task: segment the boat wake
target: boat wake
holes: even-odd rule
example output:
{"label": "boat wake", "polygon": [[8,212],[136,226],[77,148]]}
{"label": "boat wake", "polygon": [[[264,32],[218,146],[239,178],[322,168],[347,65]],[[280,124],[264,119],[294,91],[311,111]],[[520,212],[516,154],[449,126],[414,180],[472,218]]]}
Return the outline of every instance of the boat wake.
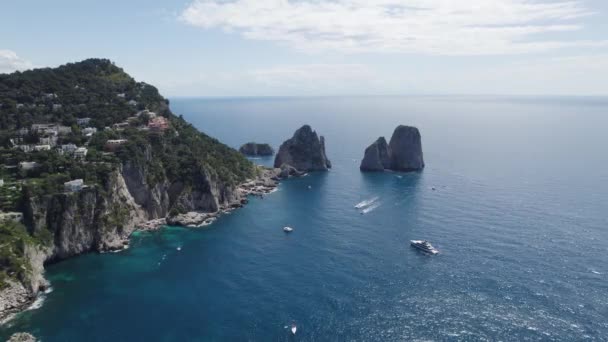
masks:
{"label": "boat wake", "polygon": [[381,203],[379,202],[377,202],[367,207],[362,210],[361,209],[361,214],[366,214],[373,211],[374,210],[381,206]]}
{"label": "boat wake", "polygon": [[357,209],[362,209],[367,207],[375,203],[379,198],[380,197],[376,196],[368,200],[365,200],[359,203],[354,206]]}

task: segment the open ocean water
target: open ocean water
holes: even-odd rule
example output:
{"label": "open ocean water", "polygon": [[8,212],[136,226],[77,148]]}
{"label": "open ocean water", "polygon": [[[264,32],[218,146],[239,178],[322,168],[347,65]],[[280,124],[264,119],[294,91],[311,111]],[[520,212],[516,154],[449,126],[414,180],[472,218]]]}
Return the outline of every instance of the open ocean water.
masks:
{"label": "open ocean water", "polygon": [[[249,141],[268,142],[276,148],[305,122],[326,137],[327,153],[334,166],[333,170],[283,182],[278,191],[218,220],[207,229],[168,228],[160,232],[135,234],[130,250],[116,254],[89,254],[50,266],[47,273],[53,288],[40,307],[25,312],[0,329],[2,338],[16,331],[29,331],[44,341],[491,341],[608,341],[608,98],[415,97],[342,98],[172,99],[171,108],[203,131],[234,147]],[[389,139],[397,124],[416,125],[421,131],[427,168],[421,173],[361,174],[358,168],[364,149],[380,135]],[[410,247],[409,239],[429,239],[442,253],[428,258]],[[354,205],[378,196],[371,210],[362,215]],[[294,320],[299,328],[294,337],[286,327]],[[296,229],[288,236],[281,230],[286,224]],[[273,158],[254,160],[268,166]]]}

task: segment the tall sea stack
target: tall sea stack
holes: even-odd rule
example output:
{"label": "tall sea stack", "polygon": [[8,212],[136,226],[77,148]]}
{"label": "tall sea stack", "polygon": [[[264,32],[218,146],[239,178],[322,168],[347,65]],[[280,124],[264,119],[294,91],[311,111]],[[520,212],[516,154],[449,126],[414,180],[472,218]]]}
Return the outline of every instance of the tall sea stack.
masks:
{"label": "tall sea stack", "polygon": [[415,127],[400,125],[395,130],[388,145],[384,137],[381,137],[366,149],[364,156],[360,166],[361,171],[380,171],[389,170],[406,172],[422,170],[425,166],[423,156],[420,131]]}
{"label": "tall sea stack", "polygon": [[323,136],[319,137],[315,131],[308,125],[304,125],[294,133],[293,137],[285,141],[280,147],[275,159],[274,164],[275,168],[282,168],[290,166],[301,172],[318,171],[326,171],[331,167],[331,163],[327,158],[325,151],[325,142]]}

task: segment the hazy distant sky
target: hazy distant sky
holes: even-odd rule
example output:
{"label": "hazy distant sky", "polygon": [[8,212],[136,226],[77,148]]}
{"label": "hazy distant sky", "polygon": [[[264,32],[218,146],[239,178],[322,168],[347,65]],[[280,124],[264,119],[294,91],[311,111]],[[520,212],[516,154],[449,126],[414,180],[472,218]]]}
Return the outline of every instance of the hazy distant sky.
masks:
{"label": "hazy distant sky", "polygon": [[155,84],[165,96],[287,96],[310,95],[446,94],[600,95],[608,95],[608,0],[602,0],[226,0],[2,0],[0,7],[0,73],[37,67],[54,66],[91,57],[109,58],[139,80]]}

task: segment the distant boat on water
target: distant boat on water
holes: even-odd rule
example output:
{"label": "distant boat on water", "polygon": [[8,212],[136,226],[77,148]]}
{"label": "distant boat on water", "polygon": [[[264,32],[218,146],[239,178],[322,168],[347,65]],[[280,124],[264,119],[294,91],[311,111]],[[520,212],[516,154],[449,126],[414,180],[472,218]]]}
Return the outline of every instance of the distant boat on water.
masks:
{"label": "distant boat on water", "polygon": [[425,240],[410,240],[411,246],[428,254],[435,255],[439,253],[440,252],[427,241]]}

